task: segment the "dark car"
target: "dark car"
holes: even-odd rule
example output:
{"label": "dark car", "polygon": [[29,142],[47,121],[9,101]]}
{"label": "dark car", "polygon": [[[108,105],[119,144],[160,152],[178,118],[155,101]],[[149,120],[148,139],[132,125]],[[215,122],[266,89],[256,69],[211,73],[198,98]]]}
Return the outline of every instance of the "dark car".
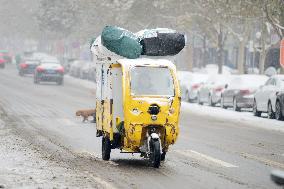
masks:
{"label": "dark car", "polygon": [[43,63],[36,67],[34,75],[34,83],[37,84],[43,81],[48,82],[55,82],[59,85],[62,85],[64,80],[64,67],[57,63]]}
{"label": "dark car", "polygon": [[281,92],[277,94],[275,109],[275,118],[278,120],[284,120],[284,92]]}
{"label": "dark car", "polygon": [[37,60],[27,60],[22,63],[20,63],[18,69],[19,67],[19,75],[22,76],[26,75],[27,74],[34,74],[36,68],[39,64],[40,62]]}
{"label": "dark car", "polygon": [[240,75],[232,78],[230,82],[225,86],[225,90],[222,92],[221,97],[221,107],[223,108],[232,107],[236,111],[241,111],[242,108],[251,108],[253,107],[254,97],[256,90],[268,80],[268,76],[258,75]]}

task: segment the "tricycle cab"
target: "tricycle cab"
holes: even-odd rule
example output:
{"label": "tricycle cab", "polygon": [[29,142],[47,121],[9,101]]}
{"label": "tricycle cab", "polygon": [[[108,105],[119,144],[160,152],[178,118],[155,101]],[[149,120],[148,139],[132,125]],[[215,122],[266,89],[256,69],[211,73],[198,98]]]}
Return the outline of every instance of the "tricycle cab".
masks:
{"label": "tricycle cab", "polygon": [[159,142],[161,154],[165,154],[170,144],[175,144],[179,131],[178,123],[179,121],[180,105],[181,99],[179,86],[177,78],[175,65],[171,61],[164,59],[157,59],[139,58],[137,59],[120,59],[113,62],[105,62],[97,63],[97,69],[96,111],[96,118],[97,136],[103,136],[103,142],[107,142],[105,149],[107,149],[104,159],[109,159],[109,147],[114,148],[120,148],[123,152],[140,153],[147,157],[149,154],[149,138],[156,138]]}

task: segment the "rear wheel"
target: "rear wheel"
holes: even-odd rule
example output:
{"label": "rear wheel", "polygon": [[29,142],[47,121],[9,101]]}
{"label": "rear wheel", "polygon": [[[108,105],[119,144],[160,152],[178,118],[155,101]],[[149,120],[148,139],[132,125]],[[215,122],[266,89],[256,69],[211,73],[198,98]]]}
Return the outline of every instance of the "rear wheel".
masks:
{"label": "rear wheel", "polygon": [[111,144],[110,140],[107,136],[103,136],[102,141],[102,159],[108,161],[110,158],[111,148]]}
{"label": "rear wheel", "polygon": [[238,107],[237,103],[237,99],[235,97],[233,100],[233,107],[234,111],[239,111],[242,110]]}
{"label": "rear wheel", "polygon": [[64,81],[63,79],[59,79],[56,83],[58,84],[56,85],[63,85]]}
{"label": "rear wheel", "polygon": [[22,78],[24,75],[23,71],[20,70],[19,73],[19,74]]}
{"label": "rear wheel", "polygon": [[254,100],[253,107],[253,112],[254,116],[260,117],[262,112],[257,110],[257,107],[256,100]]}
{"label": "rear wheel", "polygon": [[276,104],[275,110],[276,108],[275,114],[275,118],[278,120],[284,120],[284,116],[282,114],[281,105],[279,101],[277,101]]}
{"label": "rear wheel", "polygon": [[151,165],[156,168],[159,168],[161,160],[160,142],[159,140],[151,139],[150,146],[150,157]]}
{"label": "rear wheel", "polygon": [[272,108],[271,102],[269,102],[268,105],[268,118],[270,119],[274,119],[275,117],[275,115]]}
{"label": "rear wheel", "polygon": [[209,94],[208,101],[210,106],[214,107],[215,106],[215,102],[214,104],[213,101],[211,94]]}
{"label": "rear wheel", "polygon": [[185,99],[188,103],[189,101],[190,103],[189,92],[187,89],[185,95]]}
{"label": "rear wheel", "polygon": [[224,105],[224,98],[225,97],[221,96],[221,101],[220,105],[221,103],[221,108],[226,109],[228,108]]}
{"label": "rear wheel", "polygon": [[39,84],[40,81],[39,80],[35,75],[34,80],[34,84]]}
{"label": "rear wheel", "polygon": [[198,93],[197,97],[197,101],[199,105],[203,105],[203,102],[201,102],[200,94]]}

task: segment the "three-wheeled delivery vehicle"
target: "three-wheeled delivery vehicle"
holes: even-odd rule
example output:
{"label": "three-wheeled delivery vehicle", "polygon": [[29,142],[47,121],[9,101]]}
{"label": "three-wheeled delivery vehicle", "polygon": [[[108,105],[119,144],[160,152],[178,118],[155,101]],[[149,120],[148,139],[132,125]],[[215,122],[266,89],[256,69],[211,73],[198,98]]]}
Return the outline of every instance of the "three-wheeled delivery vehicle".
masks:
{"label": "three-wheeled delivery vehicle", "polygon": [[164,160],[169,147],[176,142],[179,131],[178,123],[179,119],[181,99],[178,81],[176,74],[176,68],[170,59],[174,55],[180,52],[184,46],[185,42],[184,35],[168,29],[164,34],[164,29],[144,31],[142,37],[138,37],[129,31],[118,27],[106,26],[101,35],[92,43],[91,47],[96,63],[96,121],[97,137],[102,137],[102,157],[105,161],[110,159],[111,149],[119,149],[124,153],[140,153],[142,157],[148,158],[154,167],[160,167],[160,162]]}
{"label": "three-wheeled delivery vehicle", "polygon": [[96,119],[97,137],[102,136],[102,157],[105,161],[110,159],[111,149],[119,148],[122,152],[137,153],[141,153],[141,156],[150,159],[151,164],[155,167],[160,167],[160,161],[163,161],[170,145],[176,142],[179,131],[178,122],[179,122],[180,106],[181,101],[179,85],[176,75],[176,70],[175,66],[171,61],[163,59],[157,59],[140,58],[136,59],[120,59],[113,62],[109,61],[97,62],[96,114]]}

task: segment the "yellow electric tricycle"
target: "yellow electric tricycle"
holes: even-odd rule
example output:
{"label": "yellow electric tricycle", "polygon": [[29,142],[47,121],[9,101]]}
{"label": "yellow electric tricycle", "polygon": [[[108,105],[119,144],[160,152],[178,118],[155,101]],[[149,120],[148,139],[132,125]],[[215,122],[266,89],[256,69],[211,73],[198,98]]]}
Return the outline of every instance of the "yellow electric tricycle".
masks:
{"label": "yellow electric tricycle", "polygon": [[179,123],[180,106],[181,102],[179,85],[176,75],[176,70],[175,66],[171,61],[164,59],[157,59],[139,58],[137,59],[121,59],[114,61],[98,62],[96,70],[97,74],[96,107],[96,119],[97,137],[102,137],[102,157],[105,161],[110,159],[111,149],[117,148],[126,153],[140,153],[142,157],[149,158],[152,166],[159,167],[161,161],[165,160],[165,156],[168,150],[169,146],[176,142],[179,132],[178,121]]}

